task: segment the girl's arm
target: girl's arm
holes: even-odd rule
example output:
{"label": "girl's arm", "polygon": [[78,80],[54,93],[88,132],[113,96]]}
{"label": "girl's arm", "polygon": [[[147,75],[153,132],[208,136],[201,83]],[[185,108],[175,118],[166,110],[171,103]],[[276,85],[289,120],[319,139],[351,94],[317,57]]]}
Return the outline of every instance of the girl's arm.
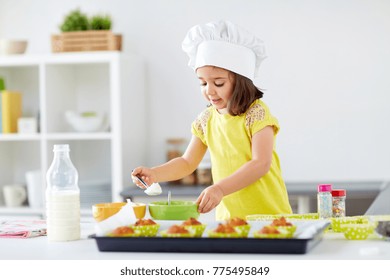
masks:
{"label": "girl's arm", "polygon": [[274,142],[274,130],[272,126],[267,126],[253,135],[252,140],[252,159],[243,165],[234,173],[211,186],[205,189],[197,199],[197,203],[199,203],[199,212],[206,213],[210,211],[218,205],[224,196],[228,195],[242,189],[258,180],[269,171],[271,165]]}
{"label": "girl's arm", "polygon": [[[199,138],[192,136],[191,140],[183,156],[175,158],[159,166],[153,167],[152,168],[140,167],[135,168],[132,173],[133,176],[140,176],[149,185],[155,182],[161,182],[172,181],[180,179],[194,172],[197,167],[201,161],[206,152],[207,148]],[[138,183],[135,183],[141,187]]]}

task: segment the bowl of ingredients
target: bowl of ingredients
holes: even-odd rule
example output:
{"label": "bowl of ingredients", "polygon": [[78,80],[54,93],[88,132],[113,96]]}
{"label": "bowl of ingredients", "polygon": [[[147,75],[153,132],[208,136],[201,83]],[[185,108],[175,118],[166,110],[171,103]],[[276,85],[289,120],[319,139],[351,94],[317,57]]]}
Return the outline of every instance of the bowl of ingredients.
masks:
{"label": "bowl of ingredients", "polygon": [[[112,216],[120,211],[123,206],[127,204],[126,202],[113,202],[111,203],[104,203],[94,204],[92,207],[92,211],[95,221],[99,222],[104,220]],[[146,204],[142,203],[133,203],[132,205],[134,212],[135,215],[137,219],[141,219],[145,217],[146,211]]]}
{"label": "bowl of ingredients", "polygon": [[151,217],[157,220],[186,220],[190,218],[199,218],[198,205],[193,201],[182,201],[174,200],[172,201],[158,201],[149,203],[148,206],[149,212]]}
{"label": "bowl of ingredients", "polygon": [[14,40],[0,39],[0,55],[6,55],[21,54],[25,53],[25,52],[27,48],[27,44],[28,44],[27,40]]}

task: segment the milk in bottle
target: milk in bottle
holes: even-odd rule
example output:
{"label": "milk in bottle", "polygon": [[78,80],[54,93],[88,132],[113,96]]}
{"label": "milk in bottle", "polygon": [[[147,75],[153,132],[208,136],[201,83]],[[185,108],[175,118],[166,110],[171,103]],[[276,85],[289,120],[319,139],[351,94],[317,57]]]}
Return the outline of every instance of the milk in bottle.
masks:
{"label": "milk in bottle", "polygon": [[78,172],[71,161],[69,153],[70,152],[69,145],[65,144],[61,145],[54,145],[54,157],[51,165],[46,174],[47,187],[46,192],[46,213],[47,231],[48,241],[68,241],[80,239],[80,191],[78,185]]}

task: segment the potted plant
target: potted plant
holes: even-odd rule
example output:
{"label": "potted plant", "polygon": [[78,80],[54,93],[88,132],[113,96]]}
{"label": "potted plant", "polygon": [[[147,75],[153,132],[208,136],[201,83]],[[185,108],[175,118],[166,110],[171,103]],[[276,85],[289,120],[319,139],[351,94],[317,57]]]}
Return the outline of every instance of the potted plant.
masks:
{"label": "potted plant", "polygon": [[90,28],[92,30],[111,30],[112,22],[111,17],[108,15],[94,15],[96,16],[92,16],[89,22]]}
{"label": "potted plant", "polygon": [[57,35],[52,35],[52,52],[90,51],[121,50],[122,39],[122,35],[115,34],[111,31],[112,25],[112,18],[108,15],[95,15],[89,18],[86,14],[82,13],[79,9],[75,9],[65,16],[64,20],[59,27],[62,33]]}
{"label": "potted plant", "polygon": [[85,31],[89,29],[89,20],[86,14],[82,13],[79,9],[77,9],[72,11],[67,15],[65,17],[63,22],[59,27],[62,32],[83,31]]}

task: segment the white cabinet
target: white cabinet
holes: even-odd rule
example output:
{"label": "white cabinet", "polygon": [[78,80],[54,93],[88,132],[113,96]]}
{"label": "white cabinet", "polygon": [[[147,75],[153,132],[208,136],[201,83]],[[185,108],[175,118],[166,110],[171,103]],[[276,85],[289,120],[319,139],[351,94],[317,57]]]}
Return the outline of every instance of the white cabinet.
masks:
{"label": "white cabinet", "polygon": [[[131,169],[145,162],[145,104],[143,62],[139,57],[116,52],[81,52],[57,54],[10,56],[0,57],[0,77],[4,78],[7,89],[20,91],[22,95],[22,106],[23,116],[36,117],[40,128],[38,134],[0,134],[0,186],[15,183],[26,183],[25,173],[32,170],[40,170],[43,178],[52,160],[52,148],[54,144],[66,143],[70,145],[72,161],[78,170],[82,207],[89,213],[93,202],[121,201],[120,193],[124,187],[132,185],[130,175]],[[108,121],[108,128],[103,131],[87,133],[74,132],[65,120],[64,113],[68,110],[79,112],[92,111],[106,114]],[[4,202],[0,206],[0,216],[4,214],[19,214],[44,213],[44,206],[39,209],[31,209],[30,207],[6,208]],[[44,179],[39,190],[43,198],[46,184]]]}

